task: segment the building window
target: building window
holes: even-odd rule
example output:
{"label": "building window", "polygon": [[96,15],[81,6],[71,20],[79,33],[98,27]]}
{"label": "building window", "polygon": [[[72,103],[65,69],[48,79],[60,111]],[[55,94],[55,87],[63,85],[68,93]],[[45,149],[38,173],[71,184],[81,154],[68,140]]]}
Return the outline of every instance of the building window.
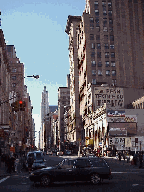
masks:
{"label": "building window", "polygon": [[96,66],[96,62],[95,61],[91,61],[92,67],[95,67]]}
{"label": "building window", "polygon": [[98,63],[98,67],[102,67],[102,62],[100,60]]}
{"label": "building window", "polygon": [[96,79],[92,79],[92,84],[96,84]]}
{"label": "building window", "polygon": [[97,49],[101,49],[101,46],[99,42],[97,45]]}
{"label": "building window", "polygon": [[100,40],[100,35],[96,35],[96,40]]}
{"label": "building window", "polygon": [[106,70],[106,76],[110,76],[110,70]]}
{"label": "building window", "polygon": [[108,15],[111,16],[112,16],[112,11],[108,11]]}
{"label": "building window", "polygon": [[101,58],[101,52],[97,52],[97,57],[100,58]]}
{"label": "building window", "polygon": [[92,17],[90,17],[90,23],[94,23],[94,18]]}
{"label": "building window", "polygon": [[112,35],[110,35],[110,40],[113,41],[114,41],[114,36]]}
{"label": "building window", "polygon": [[92,75],[95,76],[96,74],[96,70],[92,70]]}
{"label": "building window", "polygon": [[99,26],[99,18],[97,18],[95,19],[96,25],[97,26]]}
{"label": "building window", "polygon": [[16,80],[16,76],[12,76],[12,80]]}
{"label": "building window", "polygon": [[98,75],[101,76],[102,76],[102,71],[100,70],[98,70]]}
{"label": "building window", "polygon": [[92,58],[96,57],[95,56],[95,52],[92,52],[91,55]]}
{"label": "building window", "polygon": [[100,31],[100,27],[98,26],[96,26],[96,32],[99,32]]}
{"label": "building window", "polygon": [[109,49],[109,48],[108,44],[105,44],[105,49]]}
{"label": "building window", "polygon": [[90,23],[90,29],[94,29],[94,24],[92,23]]}
{"label": "building window", "polygon": [[12,83],[12,87],[16,87],[16,83]]}
{"label": "building window", "polygon": [[107,18],[104,18],[103,23],[104,26],[108,25],[107,24]]}
{"label": "building window", "polygon": [[90,34],[90,40],[94,40],[94,34]]}
{"label": "building window", "polygon": [[107,15],[106,10],[103,10],[103,15],[106,16]]}
{"label": "building window", "polygon": [[109,24],[113,24],[113,20],[111,19],[109,19]]}
{"label": "building window", "polygon": [[16,68],[12,68],[12,72],[16,72],[18,70]]}
{"label": "building window", "polygon": [[97,5],[98,5],[98,1],[95,1],[94,4]]}
{"label": "building window", "polygon": [[106,32],[108,31],[108,28],[107,27],[103,27],[103,31]]}
{"label": "building window", "polygon": [[98,16],[99,16],[99,10],[97,8],[95,11],[95,15]]}
{"label": "building window", "polygon": [[112,70],[112,76],[116,76],[116,70]]}
{"label": "building window", "polygon": [[112,2],[108,2],[108,8],[112,8]]}
{"label": "building window", "polygon": [[103,1],[102,4],[103,8],[104,7],[106,6],[106,2]]}
{"label": "building window", "polygon": [[109,52],[106,52],[105,54],[105,58],[109,58]]}
{"label": "building window", "polygon": [[92,47],[90,48],[95,49],[95,43],[92,43]]}
{"label": "building window", "polygon": [[113,32],[113,27],[109,27],[109,31],[112,32]]}
{"label": "building window", "polygon": [[115,58],[115,53],[113,51],[111,54],[111,58]]}
{"label": "building window", "polygon": [[114,45],[110,45],[110,49],[114,49]]}
{"label": "building window", "polygon": [[112,84],[113,86],[116,85],[116,79],[112,79]]}
{"label": "building window", "polygon": [[115,67],[115,61],[111,61],[111,66],[114,67]]}
{"label": "building window", "polygon": [[109,67],[109,61],[106,61],[105,63],[106,67]]}

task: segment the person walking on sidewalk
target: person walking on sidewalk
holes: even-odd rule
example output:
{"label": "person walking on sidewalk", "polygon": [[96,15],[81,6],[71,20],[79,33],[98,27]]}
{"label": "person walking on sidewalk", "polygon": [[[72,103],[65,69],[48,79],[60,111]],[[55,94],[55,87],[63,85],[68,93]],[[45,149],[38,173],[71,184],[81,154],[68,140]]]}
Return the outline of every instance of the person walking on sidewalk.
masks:
{"label": "person walking on sidewalk", "polygon": [[119,161],[121,161],[121,155],[120,151],[118,155],[119,157]]}
{"label": "person walking on sidewalk", "polygon": [[142,168],[143,164],[143,157],[141,152],[139,155],[139,161],[140,163],[139,168]]}

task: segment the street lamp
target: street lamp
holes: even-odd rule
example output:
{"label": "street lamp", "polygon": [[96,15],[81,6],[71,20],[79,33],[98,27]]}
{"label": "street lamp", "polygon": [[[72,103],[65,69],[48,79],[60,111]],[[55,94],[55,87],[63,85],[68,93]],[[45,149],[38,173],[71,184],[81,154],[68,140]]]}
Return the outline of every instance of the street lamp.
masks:
{"label": "street lamp", "polygon": [[[26,76],[29,77],[33,77],[37,79],[39,78],[39,75],[34,75],[32,76]],[[24,78],[25,78],[25,77],[24,76]]]}

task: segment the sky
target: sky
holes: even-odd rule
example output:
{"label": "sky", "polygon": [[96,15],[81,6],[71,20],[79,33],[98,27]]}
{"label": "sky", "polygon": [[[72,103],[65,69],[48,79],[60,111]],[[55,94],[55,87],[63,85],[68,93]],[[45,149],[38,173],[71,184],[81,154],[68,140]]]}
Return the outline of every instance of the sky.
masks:
{"label": "sky", "polygon": [[[29,75],[38,75],[41,77],[39,79],[29,78],[25,78],[25,85],[27,85],[28,90],[32,104],[33,108],[33,116],[35,124],[36,136],[38,136],[38,132],[41,126],[41,114],[40,110],[41,102],[41,96],[45,85],[49,94],[49,105],[57,105],[58,99],[58,92],[57,94],[58,87],[66,86],[66,78],[69,73],[69,50],[68,52],[69,39],[67,34],[65,31],[68,15],[78,16],[82,14],[84,10],[85,6],[85,0],[5,0],[0,0],[1,20],[1,28],[4,34],[6,45],[14,45],[16,50],[16,54],[19,59],[21,63],[24,63],[25,77]],[[38,138],[36,138],[36,146],[38,142]]]}

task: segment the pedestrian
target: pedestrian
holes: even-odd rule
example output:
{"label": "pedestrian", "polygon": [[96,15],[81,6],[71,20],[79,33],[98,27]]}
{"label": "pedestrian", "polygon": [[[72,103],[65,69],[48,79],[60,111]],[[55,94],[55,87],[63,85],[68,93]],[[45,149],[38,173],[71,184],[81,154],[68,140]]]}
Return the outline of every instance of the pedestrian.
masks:
{"label": "pedestrian", "polygon": [[11,173],[12,169],[11,168],[11,160],[9,155],[7,153],[5,163],[7,170],[5,170],[9,173]]}
{"label": "pedestrian", "polygon": [[140,163],[139,168],[142,168],[143,164],[143,157],[141,152],[139,156],[139,161]]}
{"label": "pedestrian", "polygon": [[123,155],[124,163],[125,161],[125,151]]}
{"label": "pedestrian", "polygon": [[119,161],[121,161],[121,155],[120,151],[118,155],[119,157]]}
{"label": "pedestrian", "polygon": [[138,155],[134,154],[133,159],[134,165],[137,165],[137,156]]}
{"label": "pedestrian", "polygon": [[16,159],[13,154],[11,158],[10,159],[10,163],[11,169],[14,173],[15,171],[15,161]]}

